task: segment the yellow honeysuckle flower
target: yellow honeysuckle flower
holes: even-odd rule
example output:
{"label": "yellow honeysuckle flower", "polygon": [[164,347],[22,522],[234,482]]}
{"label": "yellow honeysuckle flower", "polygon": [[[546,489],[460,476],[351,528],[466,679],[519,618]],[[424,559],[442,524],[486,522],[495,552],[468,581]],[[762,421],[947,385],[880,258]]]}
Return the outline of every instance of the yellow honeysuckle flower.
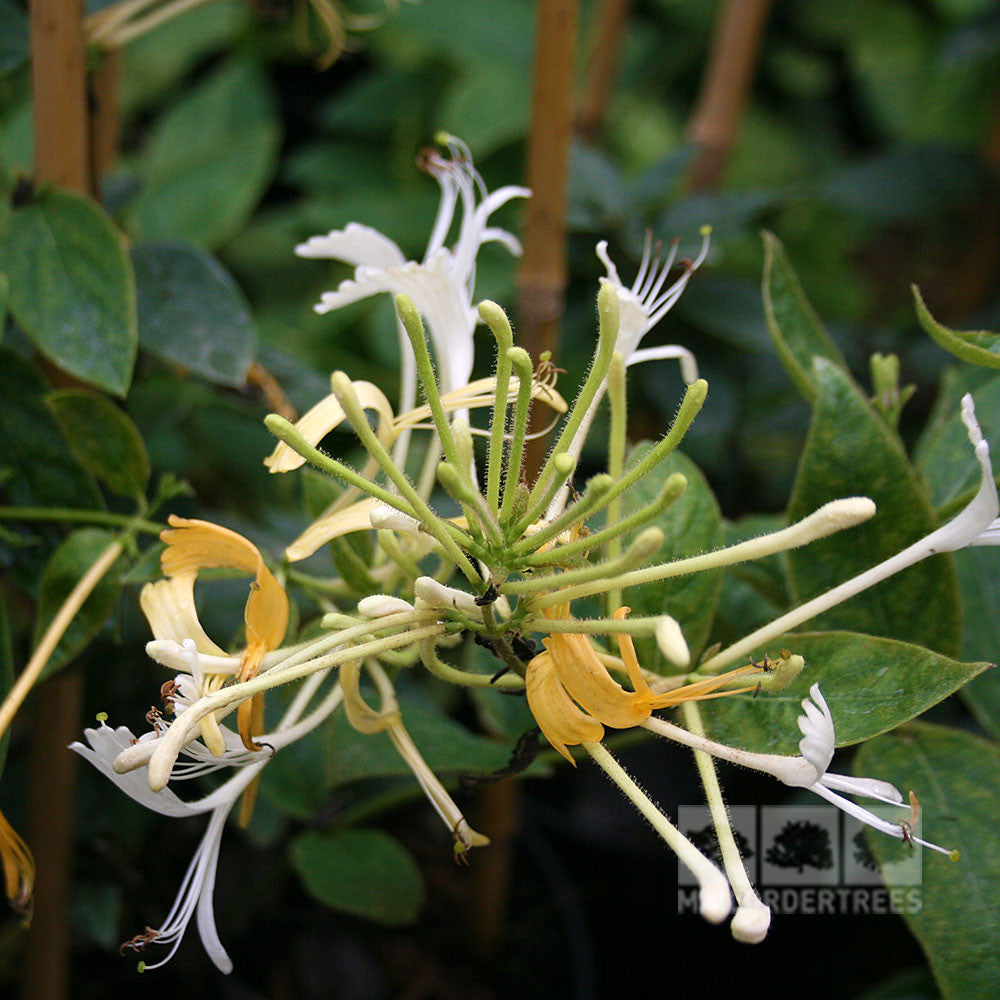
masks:
{"label": "yellow honeysuckle flower", "polygon": [[15,910],[22,913],[26,912],[32,896],[35,877],[35,864],[31,853],[24,841],[0,812],[0,859],[2,863],[6,896]]}
{"label": "yellow honeysuckle flower", "polygon": [[[193,614],[198,630],[183,634],[157,634],[156,638],[193,638],[201,653],[221,652],[198,625],[193,600],[193,583],[200,571],[209,568],[233,568],[254,577],[244,613],[247,645],[242,654],[238,679],[242,682],[254,677],[259,672],[265,653],[279,647],[287,628],[289,613],[288,599],[282,586],[266,566],[259,550],[246,538],[226,528],[206,521],[186,519],[171,515],[168,528],[160,534],[167,547],[161,557],[161,565],[170,585],[154,584],[159,590],[144,591],[145,600],[143,606],[156,633],[157,626],[170,623],[169,599],[174,598],[182,610],[174,621],[191,628],[189,618]],[[238,707],[238,727],[245,746],[250,750],[260,749],[251,739],[262,723],[263,699],[259,694]],[[214,648],[200,648],[199,639]],[[147,608],[153,605],[154,614]]]}
{"label": "yellow honeysuckle flower", "polygon": [[[585,634],[555,632],[542,641],[546,651],[531,659],[525,677],[527,700],[538,725],[552,746],[570,762],[574,763],[567,746],[598,742],[604,737],[604,726],[622,729],[640,725],[657,709],[682,703],[752,690],[754,686],[718,691],[737,676],[761,672],[761,667],[753,665],[662,693],[654,693],[644,678],[631,637],[626,634],[617,636],[620,653],[633,691],[626,690],[610,675]],[[568,603],[545,608],[546,617],[565,620],[571,614]],[[624,607],[615,612],[615,619],[623,619],[631,609]]]}

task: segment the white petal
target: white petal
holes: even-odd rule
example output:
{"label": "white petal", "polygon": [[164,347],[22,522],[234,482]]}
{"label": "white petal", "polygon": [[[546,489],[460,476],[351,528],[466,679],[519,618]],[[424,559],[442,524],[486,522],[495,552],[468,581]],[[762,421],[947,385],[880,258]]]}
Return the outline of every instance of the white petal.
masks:
{"label": "white petal", "polygon": [[332,231],[324,236],[315,236],[296,247],[295,251],[298,256],[310,258],[328,258],[340,260],[356,267],[363,266],[385,269],[402,265],[406,259],[397,245],[390,239],[372,227],[351,222],[345,229]]}

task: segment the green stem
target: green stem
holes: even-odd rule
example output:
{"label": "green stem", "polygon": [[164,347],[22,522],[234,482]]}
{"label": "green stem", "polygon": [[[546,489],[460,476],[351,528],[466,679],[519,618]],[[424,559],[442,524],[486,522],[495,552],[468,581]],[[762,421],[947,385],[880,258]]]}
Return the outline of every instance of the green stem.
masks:
{"label": "green stem", "polygon": [[433,638],[420,643],[421,660],[428,671],[439,678],[449,683],[469,687],[490,688],[505,691],[519,691],[524,689],[524,680],[516,673],[505,674],[494,681],[490,674],[474,674],[462,671],[442,661],[437,654]]}
{"label": "green stem", "polygon": [[[499,499],[500,481],[503,462],[504,442],[510,378],[512,365],[509,352],[513,345],[513,333],[507,316],[495,302],[483,301],[478,308],[480,316],[493,333],[497,343],[496,385],[487,462],[487,487],[486,498],[491,511],[499,512]],[[530,376],[529,372],[529,395],[530,391]]]}
{"label": "green stem", "polygon": [[531,405],[532,378],[533,374],[530,357],[526,351],[518,347],[508,349],[507,356],[512,366],[516,369],[519,385],[512,428],[512,435],[506,469],[503,501],[500,510],[500,523],[506,526],[510,517],[517,485],[520,481],[527,428]]}
{"label": "green stem", "polygon": [[557,471],[554,464],[556,458],[567,451],[572,444],[575,436],[596,395],[600,390],[607,374],[617,341],[619,326],[619,305],[616,291],[609,283],[601,286],[597,299],[599,319],[599,339],[595,357],[585,382],[577,396],[563,429],[553,449],[550,453],[532,489],[531,498],[533,502],[548,490],[550,478]]}
{"label": "green stem", "polygon": [[578,501],[569,505],[559,516],[532,535],[522,539],[511,546],[510,551],[515,558],[530,554],[546,543],[556,538],[565,531],[580,523],[595,510],[604,505],[604,499],[614,485],[614,481],[610,475],[604,473],[593,476],[588,482],[583,494]]}
{"label": "green stem", "polygon": [[369,425],[351,380],[345,373],[338,371],[331,376],[331,388],[367,451],[375,460],[411,506],[415,516],[437,540],[449,557],[472,583],[478,584],[481,578],[475,568],[443,524],[442,520],[435,514],[406,477],[405,473],[397,468],[387,450]]}
{"label": "green stem", "polygon": [[22,506],[0,506],[0,520],[44,520],[98,524],[103,524],[131,528],[140,532],[157,535],[168,526],[139,518],[132,515],[122,514],[105,511],[64,508],[53,508]]}
{"label": "green stem", "polygon": [[[624,358],[617,350],[613,356],[608,376],[608,395],[610,407],[610,424],[608,448],[608,472],[616,482],[624,476],[625,455],[627,443],[627,390]],[[607,536],[606,558],[613,560],[621,555],[621,536],[635,525],[624,526],[621,520],[622,502],[620,497],[616,497],[608,505],[605,532],[614,532]],[[621,590],[613,590],[606,595],[606,609],[609,614],[621,604]],[[638,512],[627,519],[641,525],[645,520],[637,520]]]}
{"label": "green stem", "polygon": [[[605,593],[616,579],[630,575],[625,570],[649,559],[663,545],[664,535],[662,529],[650,527],[639,534],[622,556],[614,562],[603,562],[560,573],[547,574],[504,584],[501,590],[504,594],[521,595],[542,595],[531,601],[531,610],[535,611],[553,604],[575,599],[579,591],[589,593]],[[598,584],[591,586],[591,580],[599,580]]]}
{"label": "green stem", "polygon": [[[525,564],[538,567],[563,563],[634,530],[663,513],[680,497],[686,488],[687,480],[682,473],[674,473],[668,478],[659,497],[649,504],[623,520],[612,523],[607,527],[568,544],[544,552],[532,553],[521,560]],[[616,546],[617,550],[613,555],[609,552],[609,559],[613,561],[620,556],[620,546]],[[620,593],[614,607],[621,606]]]}

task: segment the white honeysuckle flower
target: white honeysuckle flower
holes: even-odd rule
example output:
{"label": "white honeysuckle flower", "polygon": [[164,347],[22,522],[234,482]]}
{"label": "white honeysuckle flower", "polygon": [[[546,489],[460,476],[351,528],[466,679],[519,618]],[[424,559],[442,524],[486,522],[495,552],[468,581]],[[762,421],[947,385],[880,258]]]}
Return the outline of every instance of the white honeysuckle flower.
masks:
{"label": "white honeysuckle flower", "polygon": [[416,519],[385,504],[378,504],[371,509],[369,516],[371,527],[377,530],[387,529],[402,532],[409,535],[419,536],[421,529],[421,523]]}
{"label": "white honeysuckle flower", "polygon": [[475,596],[460,589],[444,585],[428,576],[421,576],[415,581],[414,590],[416,597],[416,607],[443,610],[459,610],[480,618],[483,610],[475,602]]}
{"label": "white honeysuckle flower", "polygon": [[826,592],[800,605],[707,659],[701,665],[702,670],[712,672],[789,632],[816,616],[929,557],[940,553],[957,551],[968,546],[1000,544],[1000,503],[990,459],[989,447],[983,436],[975,415],[974,403],[971,394],[965,394],[961,404],[961,416],[981,470],[980,486],[975,496],[963,510],[948,522],[889,558]]}
{"label": "white honeysuckle flower", "polygon": [[[184,817],[210,813],[209,823],[184,876],[174,903],[161,927],[139,934],[124,945],[140,951],[153,944],[169,945],[167,956],[151,966],[141,962],[140,969],[148,971],[164,965],[175,953],[193,916],[197,915],[197,925],[204,949],[218,969],[228,975],[233,965],[219,938],[214,918],[213,899],[217,865],[225,821],[237,801],[275,753],[313,730],[342,702],[343,694],[339,684],[334,686],[309,714],[302,713],[329,673],[328,669],[313,675],[302,685],[275,731],[261,737],[261,751],[246,751],[236,734],[231,734],[240,748],[216,758],[197,740],[186,745],[184,753],[191,761],[178,761],[172,769],[171,780],[185,780],[228,766],[235,774],[208,795],[187,802],[168,787],[153,792],[143,765],[149,761],[138,760],[128,770],[121,767],[122,760],[140,749],[154,748],[162,737],[162,731],[151,732],[137,739],[127,727],[111,728],[102,722],[98,728],[85,730],[86,743],[74,742],[69,748],[81,755],[139,804],[167,817]],[[190,675],[178,679],[195,691],[195,685]],[[188,697],[179,691],[170,695],[180,700]]]}
{"label": "white honeysuckle flower", "polygon": [[[707,226],[701,229],[702,245],[695,259],[682,262],[682,273],[672,284],[664,288],[677,254],[678,242],[674,241],[666,258],[661,260],[659,246],[654,251],[651,233],[647,233],[643,256],[637,276],[630,288],[625,286],[607,252],[607,241],[600,241],[596,247],[596,254],[606,268],[607,276],[600,279],[602,286],[612,287],[616,292],[619,309],[619,328],[615,348],[626,367],[652,360],[675,359],[679,361],[683,380],[689,385],[699,379],[696,361],[690,350],[678,345],[667,345],[639,350],[639,344],[645,336],[669,311],[680,297],[694,272],[702,265],[708,253],[711,228]],[[567,449],[568,454],[578,460],[605,390],[603,386],[596,394]],[[565,507],[570,486],[564,485],[555,495],[545,516],[549,519],[557,517]]]}
{"label": "white honeysuckle flower", "polygon": [[658,621],[655,628],[655,637],[659,650],[668,661],[675,666],[684,668],[690,664],[690,651],[680,626],[676,619],[669,615],[663,615]]}
{"label": "white honeysuckle flower", "polygon": [[[817,683],[810,687],[810,698],[804,699],[802,705],[805,714],[796,720],[802,736],[799,756],[754,753],[715,742],[654,716],[641,723],[645,728],[693,748],[731,762],[770,774],[789,786],[804,788],[817,794],[860,821],[896,838],[920,844],[957,860],[958,852],[941,847],[914,836],[908,822],[891,823],[842,796],[838,792],[874,799],[896,807],[903,807],[903,796],[892,784],[880,779],[855,777],[830,773],[826,770],[832,760],[836,743],[832,714]],[[916,802],[911,793],[911,807]]]}
{"label": "white honeysuckle flower", "polygon": [[[511,199],[531,196],[528,188],[507,185],[490,194],[474,166],[468,148],[453,136],[438,136],[449,156],[430,150],[422,158],[422,166],[436,179],[442,191],[438,212],[422,262],[408,261],[395,242],[372,228],[354,223],[323,236],[315,236],[295,248],[300,257],[338,259],[355,267],[354,277],[341,283],[336,290],[324,293],[315,311],[325,313],[379,293],[407,294],[425,319],[436,358],[442,393],[447,393],[467,383],[473,367],[473,332],[480,316],[473,306],[477,255],[484,242],[499,242],[517,257],[522,249],[513,234],[488,225],[490,216]],[[403,390],[400,409],[408,410],[414,407],[416,378],[413,357],[405,331],[400,327]],[[458,225],[457,241],[450,248],[444,244],[457,217]]]}
{"label": "white honeysuckle flower", "polygon": [[597,243],[596,253],[608,272],[600,283],[611,285],[617,293],[620,313],[620,324],[616,347],[627,366],[649,360],[675,358],[679,359],[683,380],[689,385],[698,379],[697,365],[691,351],[676,345],[637,350],[646,333],[660,321],[679,299],[693,274],[705,260],[709,249],[710,226],[702,229],[702,245],[695,260],[682,262],[683,272],[668,288],[663,287],[676,258],[678,243],[674,240],[667,258],[661,261],[658,247],[654,257],[651,233],[647,233],[643,256],[636,279],[630,289],[625,286],[607,252],[607,241]]}
{"label": "white honeysuckle flower", "polygon": [[366,618],[378,618],[395,613],[415,610],[414,606],[402,598],[385,595],[371,595],[360,600],[357,605],[358,612]]}
{"label": "white honeysuckle flower", "polygon": [[956,859],[956,852],[939,846],[915,836],[910,828],[899,823],[892,823],[840,795],[838,791],[873,799],[895,806],[903,806],[903,795],[890,783],[879,779],[863,778],[828,773],[826,769],[832,759],[835,745],[835,734],[832,715],[817,683],[810,687],[810,699],[803,700],[802,706],[807,715],[798,718],[798,726],[803,735],[800,747],[801,754],[817,769],[818,779],[807,788],[824,798],[851,816],[889,836],[916,843]]}

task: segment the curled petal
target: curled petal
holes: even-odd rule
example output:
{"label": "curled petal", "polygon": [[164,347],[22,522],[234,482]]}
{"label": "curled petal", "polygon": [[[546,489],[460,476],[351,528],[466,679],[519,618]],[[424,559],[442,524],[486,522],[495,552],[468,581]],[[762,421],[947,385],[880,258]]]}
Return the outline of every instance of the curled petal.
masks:
{"label": "curled petal", "polygon": [[579,708],[567,692],[559,677],[550,650],[534,656],[528,665],[526,673],[526,693],[529,706],[536,721],[549,743],[565,758],[571,763],[575,763],[567,748],[571,745],[600,742],[604,734],[604,727],[600,722]]}

